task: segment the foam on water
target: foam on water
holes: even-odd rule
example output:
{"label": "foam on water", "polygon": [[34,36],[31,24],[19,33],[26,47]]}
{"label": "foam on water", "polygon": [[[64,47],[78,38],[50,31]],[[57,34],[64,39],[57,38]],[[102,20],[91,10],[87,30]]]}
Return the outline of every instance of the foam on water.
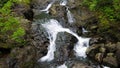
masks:
{"label": "foam on water", "polygon": [[59,68],[67,68],[67,65],[66,67],[65,63],[62,65],[56,67]]}
{"label": "foam on water", "polygon": [[57,37],[57,34],[60,32],[66,32],[71,34],[77,38],[78,40],[78,41],[74,48],[75,54],[76,56],[85,57],[86,57],[86,56],[85,52],[88,46],[89,46],[89,42],[90,38],[83,38],[79,36],[75,33],[71,31],[71,30],[67,28],[63,28],[59,23],[58,21],[54,19],[50,19],[49,21],[44,24],[41,25],[45,28],[49,35],[50,45],[49,44],[47,55],[44,56],[37,61],[39,61],[44,62],[42,61],[47,61],[48,62],[54,59],[54,53],[56,50],[56,46],[55,41]]}
{"label": "foam on water", "polygon": [[82,28],[82,32],[83,34],[87,32],[88,32],[83,26]]}
{"label": "foam on water", "polygon": [[49,10],[53,4],[54,2],[53,0],[52,2],[48,4],[48,6],[44,9],[39,11],[43,11],[47,13],[49,12]]}
{"label": "foam on water", "polygon": [[67,0],[61,0],[60,3],[61,6],[66,6],[67,2]]}

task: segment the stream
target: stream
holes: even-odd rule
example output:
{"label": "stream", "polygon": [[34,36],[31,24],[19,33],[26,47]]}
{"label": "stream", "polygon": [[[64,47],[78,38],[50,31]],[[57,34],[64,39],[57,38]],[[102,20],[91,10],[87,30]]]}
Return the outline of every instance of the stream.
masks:
{"label": "stream", "polygon": [[[67,22],[68,24],[65,23],[65,22],[58,18],[58,19],[50,17],[51,18],[43,17],[42,19],[38,19],[33,22],[33,24],[37,24],[38,26],[39,27],[43,29],[43,30],[46,34],[46,38],[49,40],[47,49],[47,53],[44,54],[44,56],[39,57],[38,62],[38,64],[41,65],[35,68],[87,68],[85,67],[90,68],[100,68],[100,67],[93,64],[94,65],[90,64],[89,66],[89,60],[88,60],[86,55],[86,51],[89,46],[89,42],[91,38],[79,36],[76,32],[75,28],[74,27],[70,28],[72,27],[67,27],[65,26],[72,25],[76,22],[76,21],[74,17],[74,16],[70,10],[68,5],[67,4],[68,0],[60,0],[62,1],[58,1],[60,6],[62,6],[66,8],[66,12]],[[53,0],[45,7],[47,8],[41,9],[38,11],[41,12],[45,14],[47,16],[49,15],[50,9],[54,3],[57,1]],[[83,34],[88,32],[90,31],[88,31],[84,28],[82,26],[82,32]],[[75,65],[74,63],[78,64],[80,63],[84,66],[82,67],[76,65],[76,67],[73,65]],[[110,67],[103,66],[103,68],[108,68]],[[65,41],[68,40],[69,40],[69,42]],[[68,56],[73,55],[70,57]],[[70,47],[70,49],[67,48]],[[38,30],[40,31],[39,28]]]}

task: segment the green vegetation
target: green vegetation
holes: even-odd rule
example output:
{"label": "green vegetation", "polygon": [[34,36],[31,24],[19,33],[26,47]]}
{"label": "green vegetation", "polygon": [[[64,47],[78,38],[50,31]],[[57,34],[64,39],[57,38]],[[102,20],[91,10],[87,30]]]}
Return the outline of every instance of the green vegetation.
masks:
{"label": "green vegetation", "polygon": [[[93,11],[97,11],[98,14],[98,12],[102,15],[98,18],[104,17],[110,20],[111,21],[116,20],[116,21],[120,19],[120,11],[119,13],[120,9],[120,0],[84,0],[83,4],[89,7],[89,9]],[[118,14],[119,14],[119,15],[118,16]]]}
{"label": "green vegetation", "polygon": [[30,3],[30,0],[10,0],[17,3],[21,3],[28,4]]}
{"label": "green vegetation", "polygon": [[1,0],[0,1],[0,8],[1,6],[0,11],[0,45],[1,43],[0,47],[7,48],[15,47],[14,46],[13,42],[14,43],[19,43],[21,45],[25,42],[24,37],[25,33],[25,29],[21,26],[21,21],[20,23],[19,19],[22,19],[22,15],[21,17],[16,17],[14,12],[12,11],[12,7],[16,2],[18,4],[23,3],[21,4],[25,3],[23,4],[28,4],[31,2],[28,0],[3,0],[5,1]]}
{"label": "green vegetation", "polygon": [[118,25],[120,24],[119,19],[120,21],[120,0],[83,0],[83,6],[89,7],[88,8],[92,11],[93,11],[96,16],[98,19],[99,25],[98,23],[99,30],[98,28],[98,33],[103,35],[104,37],[104,34],[108,34],[106,35],[113,34],[110,36],[115,36],[116,35],[116,37],[120,37],[120,35],[117,35],[119,33],[117,33],[119,30],[119,26]]}

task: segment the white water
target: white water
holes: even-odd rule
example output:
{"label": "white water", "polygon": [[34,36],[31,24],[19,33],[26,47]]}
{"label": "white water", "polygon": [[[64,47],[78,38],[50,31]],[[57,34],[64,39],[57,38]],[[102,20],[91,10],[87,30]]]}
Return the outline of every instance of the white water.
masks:
{"label": "white water", "polygon": [[[77,38],[78,40],[78,41],[74,48],[75,54],[76,56],[85,57],[86,57],[85,52],[89,44],[89,39],[91,38],[84,38],[80,37],[75,33],[71,31],[71,30],[67,28],[63,28],[59,23],[58,21],[54,19],[50,19],[48,23],[47,21],[44,25],[43,23],[42,25],[47,31],[49,35],[50,44],[48,48],[48,51],[46,56],[44,56],[37,61],[41,61],[42,62],[47,61],[48,62],[54,59],[54,53],[56,50],[56,46],[55,41],[57,37],[57,34],[60,32],[66,32],[71,34]],[[87,46],[84,46],[85,45]]]}
{"label": "white water", "polygon": [[86,30],[86,29],[82,27],[82,32],[83,34],[89,31]]}
{"label": "white water", "polygon": [[60,3],[61,6],[66,6],[67,2],[67,0],[61,0]]}
{"label": "white water", "polygon": [[67,12],[67,15],[68,21],[71,25],[74,21],[75,23],[75,20],[73,16],[73,15],[68,8],[67,6],[67,10],[66,8]]}
{"label": "white water", "polygon": [[88,46],[89,48],[89,42],[90,38],[80,38],[79,36],[77,44],[75,45],[74,50],[76,52],[75,55],[78,56],[85,58],[86,57],[86,53],[85,53]]}
{"label": "white water", "polygon": [[53,6],[54,1],[52,1],[52,2],[48,4],[48,6],[44,9],[39,11],[43,11],[48,13],[50,8],[51,8],[52,4]]}
{"label": "white water", "polygon": [[109,68],[111,67],[103,66],[103,68]]}
{"label": "white water", "polygon": [[58,68],[67,68],[67,66],[65,64],[64,62],[64,64],[57,67]]}

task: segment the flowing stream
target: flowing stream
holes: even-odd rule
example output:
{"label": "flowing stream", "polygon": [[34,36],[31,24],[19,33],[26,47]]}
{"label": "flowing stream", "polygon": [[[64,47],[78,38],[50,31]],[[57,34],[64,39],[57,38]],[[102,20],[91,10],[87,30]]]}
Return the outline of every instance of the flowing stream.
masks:
{"label": "flowing stream", "polygon": [[75,22],[75,20],[72,13],[70,11],[68,7],[67,7],[66,11],[67,9],[67,14],[68,22],[71,24]]}
{"label": "flowing stream", "polygon": [[[76,35],[78,34],[74,32],[68,28],[64,28],[60,23],[60,21],[59,23],[56,19],[50,18],[52,19],[48,19],[48,21],[46,21],[42,24],[41,24],[44,29],[45,29],[48,34],[49,44],[48,49],[47,47],[48,51],[47,54],[39,59],[38,62],[42,62],[42,63],[46,62],[48,63],[52,62],[55,58],[55,54],[54,54],[56,50],[56,46],[57,46],[56,42],[58,34],[62,32],[63,33],[65,32],[70,34],[76,38],[77,39],[77,43],[73,45],[74,47],[73,46],[74,56],[75,54],[76,58],[83,57],[81,58],[86,58],[86,53],[85,53],[87,48],[89,47],[89,42],[90,38],[84,38],[78,35]],[[60,3],[60,5],[66,7],[66,12],[68,20],[69,25],[70,24],[73,24],[75,21],[73,14],[71,13],[69,8],[70,7],[66,6],[68,1],[66,0],[61,0]],[[45,9],[41,10],[40,11],[44,12],[49,13],[49,10],[54,3],[55,1],[53,0],[53,1],[49,3],[47,7]],[[64,61],[64,64],[60,65],[61,66],[49,67],[52,68],[56,68],[54,67],[59,68],[68,68],[65,62],[67,61]],[[87,32],[90,32],[84,29],[86,28],[82,28],[82,30],[83,34]],[[106,68],[108,67],[103,67]]]}
{"label": "flowing stream", "polygon": [[60,32],[66,32],[71,34],[77,38],[78,40],[78,41],[75,46],[74,49],[76,57],[77,56],[84,57],[85,59],[86,55],[85,52],[88,46],[89,46],[89,42],[90,38],[83,38],[79,36],[75,33],[71,31],[71,30],[67,28],[63,28],[59,23],[58,21],[54,19],[50,19],[49,21],[44,24],[41,25],[46,29],[47,33],[48,31],[50,46],[49,44],[47,55],[43,57],[38,60],[39,61],[43,62],[46,61],[48,62],[53,60],[54,58],[54,53],[56,50],[56,46],[55,41],[57,37],[57,34]]}

